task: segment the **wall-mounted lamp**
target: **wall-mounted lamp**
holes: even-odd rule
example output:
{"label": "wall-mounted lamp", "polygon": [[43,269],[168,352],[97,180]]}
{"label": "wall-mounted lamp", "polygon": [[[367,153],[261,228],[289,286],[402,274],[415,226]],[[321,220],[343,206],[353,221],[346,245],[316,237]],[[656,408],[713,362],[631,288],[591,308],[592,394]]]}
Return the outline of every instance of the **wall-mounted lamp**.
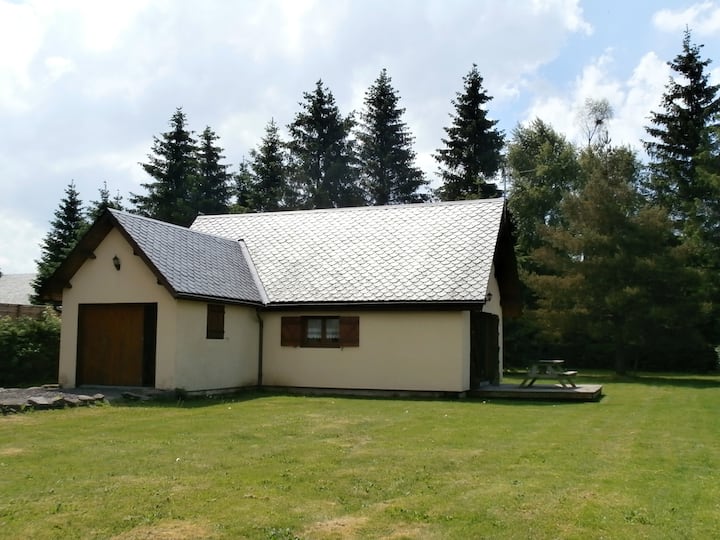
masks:
{"label": "wall-mounted lamp", "polygon": [[112,260],[114,268],[119,271],[121,267],[121,262],[118,256],[116,255],[115,255]]}
{"label": "wall-mounted lamp", "polygon": [[488,292],[485,297],[485,302],[488,303],[491,301],[493,296],[491,292]]}

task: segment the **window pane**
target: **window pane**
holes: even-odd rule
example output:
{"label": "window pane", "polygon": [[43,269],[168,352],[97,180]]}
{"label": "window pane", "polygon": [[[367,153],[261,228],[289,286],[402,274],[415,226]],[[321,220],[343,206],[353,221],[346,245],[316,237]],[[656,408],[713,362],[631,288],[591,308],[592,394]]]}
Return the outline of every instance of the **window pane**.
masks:
{"label": "window pane", "polygon": [[306,336],[308,340],[322,340],[322,319],[307,319],[307,334]]}
{"label": "window pane", "polygon": [[332,341],[338,341],[340,336],[340,322],[338,318],[327,318],[326,321],[326,339]]}

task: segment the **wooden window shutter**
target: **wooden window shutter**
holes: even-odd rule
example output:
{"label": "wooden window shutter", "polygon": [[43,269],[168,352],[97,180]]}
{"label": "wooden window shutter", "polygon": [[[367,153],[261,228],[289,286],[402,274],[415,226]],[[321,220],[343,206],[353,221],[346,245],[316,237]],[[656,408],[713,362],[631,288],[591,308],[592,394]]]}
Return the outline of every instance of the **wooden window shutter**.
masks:
{"label": "wooden window shutter", "polygon": [[297,347],[301,345],[302,341],[303,326],[301,317],[281,317],[281,346]]}
{"label": "wooden window shutter", "polygon": [[340,347],[359,347],[359,317],[355,316],[351,317],[340,317]]}
{"label": "wooden window shutter", "polygon": [[225,306],[218,304],[207,304],[207,314],[206,337],[208,339],[224,339],[224,324]]}

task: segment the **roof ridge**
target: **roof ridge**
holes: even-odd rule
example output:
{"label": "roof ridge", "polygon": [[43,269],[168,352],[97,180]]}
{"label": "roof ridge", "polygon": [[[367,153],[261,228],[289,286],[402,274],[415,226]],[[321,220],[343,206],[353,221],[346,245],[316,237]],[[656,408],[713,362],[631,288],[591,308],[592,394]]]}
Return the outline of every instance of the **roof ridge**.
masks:
{"label": "roof ridge", "polygon": [[115,216],[117,215],[126,216],[132,219],[135,219],[153,223],[153,224],[160,225],[181,230],[189,233],[206,236],[226,242],[237,243],[239,239],[237,240],[233,240],[222,236],[193,229],[189,227],[186,227],[141,215],[109,208],[108,211]]}
{"label": "roof ridge", "polygon": [[502,197],[478,199],[471,199],[452,201],[439,201],[419,203],[412,203],[381,205],[377,205],[331,208],[302,209],[296,210],[288,210],[269,212],[257,212],[197,215],[195,221],[212,218],[216,219],[220,218],[224,219],[239,218],[275,215],[287,215],[303,213],[311,213],[315,214],[324,213],[329,213],[374,211],[391,211],[433,207],[482,204],[504,202]]}

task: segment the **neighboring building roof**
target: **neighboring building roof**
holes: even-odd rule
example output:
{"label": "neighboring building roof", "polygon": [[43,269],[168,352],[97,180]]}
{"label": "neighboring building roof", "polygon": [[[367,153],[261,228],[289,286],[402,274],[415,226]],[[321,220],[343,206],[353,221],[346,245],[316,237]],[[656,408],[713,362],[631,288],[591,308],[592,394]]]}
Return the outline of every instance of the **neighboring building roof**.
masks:
{"label": "neighboring building roof", "polygon": [[245,242],[270,304],[367,303],[481,303],[485,301],[493,262],[505,214],[502,198],[469,201],[250,214],[199,216],[191,226],[192,230]]}
{"label": "neighboring building roof", "polygon": [[27,305],[31,304],[30,298],[34,293],[32,284],[37,274],[7,274],[3,273],[0,277],[0,303],[5,304],[10,304]]}

